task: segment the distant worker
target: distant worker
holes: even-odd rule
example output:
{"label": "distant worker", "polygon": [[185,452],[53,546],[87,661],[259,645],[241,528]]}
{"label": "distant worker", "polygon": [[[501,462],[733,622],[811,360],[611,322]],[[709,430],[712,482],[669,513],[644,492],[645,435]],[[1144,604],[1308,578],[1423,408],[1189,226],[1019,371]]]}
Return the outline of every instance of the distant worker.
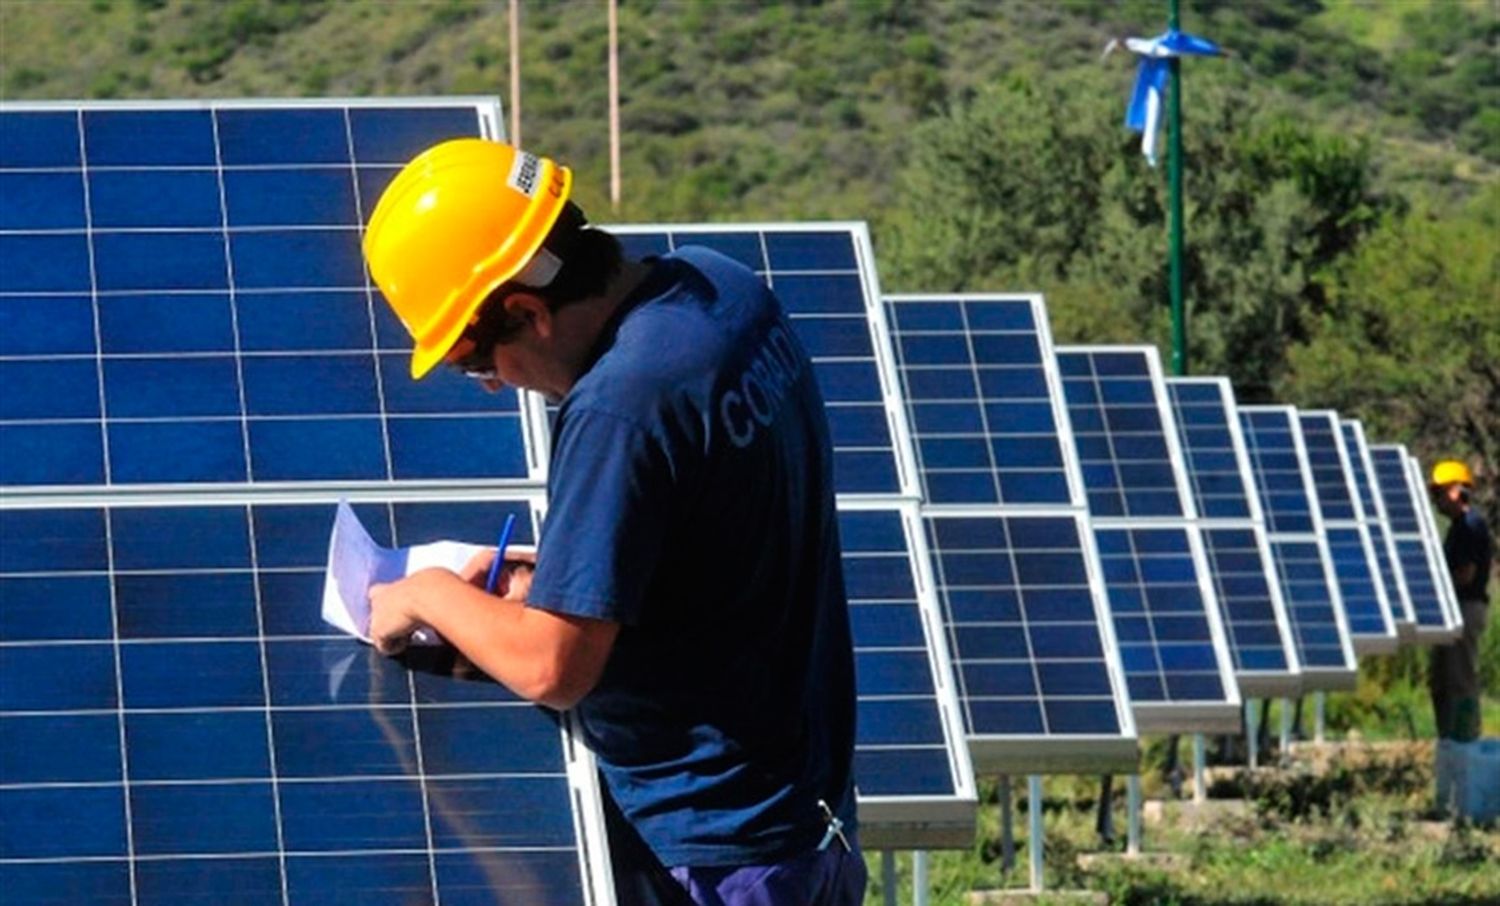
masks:
{"label": "distant worker", "polygon": [[1479,666],[1479,642],[1485,630],[1488,614],[1487,584],[1495,550],[1491,530],[1471,500],[1473,479],[1465,463],[1450,460],[1437,463],[1432,470],[1429,488],[1437,508],[1451,520],[1444,544],[1445,557],[1457,595],[1463,620],[1462,635],[1450,644],[1434,647],[1430,662],[1429,683],[1439,738],[1467,742],[1478,739],[1481,729]]}
{"label": "distant worker", "polygon": [[382,652],[398,653],[417,626],[432,626],[478,668],[529,700],[557,709],[574,708],[602,771],[618,900],[621,904],[860,904],[867,874],[858,846],[852,771],[855,713],[853,653],[833,490],[832,459],[824,406],[809,361],[777,299],[753,271],[707,248],[684,248],[658,258],[627,260],[613,235],[590,226],[571,199],[572,175],[568,168],[502,143],[464,138],[439,144],[412,160],[385,190],[371,218],[363,247],[373,278],[414,339],[413,378],[446,363],[496,392],[506,385],[538,391],[556,404],[546,518],[524,602],[487,595],[478,581],[490,563],[481,557],[462,574],[432,569],[371,591],[371,634]]}

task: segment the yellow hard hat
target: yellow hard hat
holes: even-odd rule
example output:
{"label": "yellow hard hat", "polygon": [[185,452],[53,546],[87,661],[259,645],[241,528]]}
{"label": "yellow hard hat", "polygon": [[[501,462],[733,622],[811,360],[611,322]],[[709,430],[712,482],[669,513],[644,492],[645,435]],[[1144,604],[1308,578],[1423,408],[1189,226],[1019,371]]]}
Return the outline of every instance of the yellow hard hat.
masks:
{"label": "yellow hard hat", "polygon": [[373,279],[414,340],[411,375],[420,379],[449,352],[491,291],[508,281],[539,287],[551,281],[561,263],[541,247],[569,199],[573,178],[570,169],[503,143],[481,139],[455,139],[433,146],[406,164],[382,194],[369,221],[362,248]]}
{"label": "yellow hard hat", "polygon": [[1471,473],[1467,465],[1461,461],[1451,460],[1445,460],[1435,464],[1431,473],[1430,485],[1434,487],[1440,487],[1455,483],[1459,483],[1472,487],[1473,481]]}

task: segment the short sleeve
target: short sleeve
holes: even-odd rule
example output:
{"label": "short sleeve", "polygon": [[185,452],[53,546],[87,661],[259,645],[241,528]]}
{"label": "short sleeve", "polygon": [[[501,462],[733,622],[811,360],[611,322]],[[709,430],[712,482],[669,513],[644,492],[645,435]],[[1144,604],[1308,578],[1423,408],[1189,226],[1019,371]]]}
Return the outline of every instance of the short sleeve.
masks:
{"label": "short sleeve", "polygon": [[642,620],[647,586],[660,557],[667,509],[671,504],[671,462],[657,437],[642,425],[608,412],[574,409],[560,420],[551,466],[548,509],[538,552],[537,568],[528,596],[529,605],[555,612],[632,624]]}

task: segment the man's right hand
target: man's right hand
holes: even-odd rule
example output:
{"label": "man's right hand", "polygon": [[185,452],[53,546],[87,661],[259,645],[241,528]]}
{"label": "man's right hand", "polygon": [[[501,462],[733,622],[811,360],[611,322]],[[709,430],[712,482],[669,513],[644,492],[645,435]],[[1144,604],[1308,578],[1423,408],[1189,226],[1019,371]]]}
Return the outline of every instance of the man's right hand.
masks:
{"label": "man's right hand", "polygon": [[[503,599],[524,601],[529,590],[531,577],[535,567],[536,557],[534,549],[508,549],[501,573],[497,581],[496,594]],[[492,548],[477,552],[458,573],[462,579],[483,590],[487,584],[489,572],[497,552]]]}

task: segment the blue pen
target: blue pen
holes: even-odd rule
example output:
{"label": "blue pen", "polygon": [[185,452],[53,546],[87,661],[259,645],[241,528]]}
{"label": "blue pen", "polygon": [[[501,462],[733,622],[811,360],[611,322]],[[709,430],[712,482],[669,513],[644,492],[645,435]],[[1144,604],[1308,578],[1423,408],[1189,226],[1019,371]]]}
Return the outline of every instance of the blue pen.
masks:
{"label": "blue pen", "polygon": [[485,589],[487,593],[494,594],[503,565],[505,553],[514,528],[515,520],[515,513],[507,514],[506,519],[499,536],[496,554],[489,571]]}

